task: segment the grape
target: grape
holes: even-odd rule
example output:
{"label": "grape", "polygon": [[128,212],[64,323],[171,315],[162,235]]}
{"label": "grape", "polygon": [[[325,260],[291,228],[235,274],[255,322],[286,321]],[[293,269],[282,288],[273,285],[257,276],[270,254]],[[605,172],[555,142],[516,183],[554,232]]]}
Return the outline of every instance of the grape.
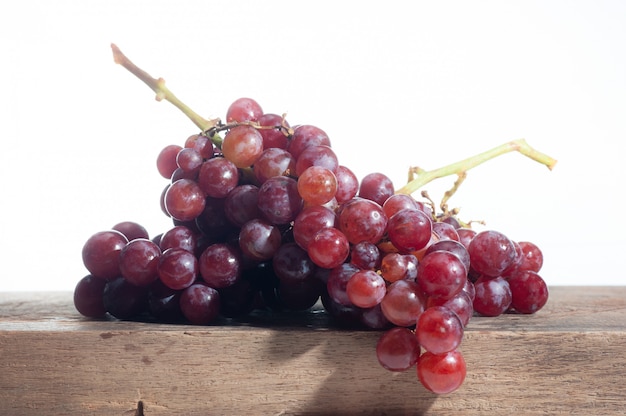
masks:
{"label": "grape", "polygon": [[[450,299],[437,298],[433,297],[429,297],[426,304],[426,308],[437,306],[443,306],[455,313],[459,318],[464,328],[468,324],[473,314],[473,300],[470,294],[466,291],[462,290]],[[473,284],[469,283],[473,287]]]}
{"label": "grape", "polygon": [[460,351],[455,350],[442,354],[436,354],[426,351],[419,358],[417,364],[417,371],[418,377],[423,386],[430,391],[437,394],[445,394],[450,393],[458,389],[462,384],[466,375],[466,363]]}
{"label": "grape", "polygon": [[433,232],[436,233],[440,240],[450,240],[459,241],[460,238],[455,228],[450,224],[442,222],[433,222]]}
{"label": "grape", "polygon": [[296,160],[296,170],[295,172],[296,176],[300,176],[308,167],[315,166],[323,167],[335,173],[339,165],[337,157],[333,150],[329,146],[323,145],[310,145],[302,150]]}
{"label": "grape", "polygon": [[169,180],[174,172],[178,167],[176,160],[178,154],[182,147],[178,145],[168,145],[161,150],[157,157],[157,162],[156,162],[158,171],[162,177]]}
{"label": "grape", "polygon": [[311,166],[304,171],[300,175],[297,183],[298,191],[303,200],[307,203],[315,205],[322,205],[330,201],[334,198],[337,191],[337,181],[335,176],[332,171],[324,167],[316,166]]}
{"label": "grape", "polygon": [[350,243],[355,244],[364,241],[370,242],[375,244],[380,241],[386,230],[388,220],[380,205],[368,199],[356,198],[344,204],[339,215],[339,227],[348,239]]}
{"label": "grape", "polygon": [[218,291],[201,283],[196,283],[185,289],[180,296],[180,308],[184,316],[190,323],[198,325],[204,325],[209,324],[216,320],[219,314],[220,308],[220,297]]}
{"label": "grape", "polygon": [[432,228],[432,221],[424,212],[414,209],[402,209],[389,218],[387,229],[389,238],[393,245],[399,250],[403,252],[413,252],[425,248],[431,238]]}
{"label": "grape", "polygon": [[394,187],[391,179],[382,173],[375,172],[367,175],[361,180],[358,196],[371,200],[382,206],[386,201],[390,197],[394,194]]}
{"label": "grape", "polygon": [[435,354],[440,354],[449,352],[456,349],[460,344],[463,337],[463,325],[457,314],[444,306],[433,306],[426,309],[419,317],[417,321],[416,332],[417,341],[425,350]]}
{"label": "grape", "polygon": [[370,242],[364,241],[356,244],[352,247],[350,257],[350,262],[361,269],[369,269],[374,270],[381,266],[381,255],[380,251],[376,245]]}
{"label": "grape", "polygon": [[181,248],[170,248],[163,252],[159,259],[157,270],[158,276],[161,282],[170,289],[179,290],[185,289],[195,282],[199,270],[198,261],[194,254]]}
{"label": "grape", "polygon": [[353,306],[346,291],[348,282],[352,276],[360,270],[359,268],[350,263],[343,263],[336,267],[331,269],[327,281],[327,292],[330,298],[335,302],[341,305],[349,306]]}
{"label": "grape", "polygon": [[388,217],[390,217],[402,209],[406,209],[423,210],[423,206],[410,195],[402,194],[394,194],[389,197],[385,201],[383,205],[383,210]]}
{"label": "grape", "polygon": [[425,256],[432,252],[437,251],[447,251],[457,255],[462,262],[466,269],[466,270],[470,270],[470,259],[469,254],[466,248],[460,242],[453,240],[441,240],[434,243],[427,248],[424,254]]}
{"label": "grape", "polygon": [[386,294],[381,302],[382,311],[387,319],[395,325],[405,327],[411,327],[415,325],[419,316],[424,310],[424,306],[426,302],[426,298],[417,283],[406,280],[399,280],[392,283],[388,286]]}
{"label": "grape", "polygon": [[378,330],[387,329],[393,326],[385,316],[379,303],[373,307],[369,308],[365,308],[361,310],[361,314],[360,319],[364,326],[370,329],[374,329]]}
{"label": "grape", "polygon": [[334,227],[337,220],[335,213],[329,209],[323,206],[314,206],[306,206],[296,217],[293,224],[293,236],[296,243],[301,247],[306,250],[309,244],[313,239],[317,232],[324,228]]}
{"label": "grape", "polygon": [[483,231],[475,235],[468,246],[468,251],[470,255],[471,267],[479,273],[491,277],[497,277],[515,260],[515,248],[512,241],[503,234],[497,231],[490,230]]}
{"label": "grape", "polygon": [[297,159],[305,148],[312,145],[321,145],[330,146],[331,144],[328,135],[321,129],[315,126],[309,125],[300,125],[294,129],[293,137],[288,147],[288,151]]}
{"label": "grape", "polygon": [[163,284],[160,280],[156,280],[150,287],[148,291],[148,310],[152,316],[156,318],[160,322],[181,322],[184,318],[180,309],[180,297],[181,291],[172,289]]}
{"label": "grape", "polygon": [[112,230],[98,232],[91,236],[84,244],[82,250],[82,257],[83,263],[91,275],[103,279],[110,280],[120,275],[119,262],[119,257],[121,250],[128,244],[128,239],[119,231]]}
{"label": "grape", "polygon": [[337,180],[337,191],[335,197],[338,203],[341,204],[347,202],[357,195],[359,184],[358,179],[354,173],[347,167],[339,165],[334,173]]}
{"label": "grape", "polygon": [[125,320],[134,318],[147,310],[147,298],[148,290],[144,287],[135,286],[126,279],[122,277],[118,277],[107,282],[103,292],[103,303],[106,310],[109,314],[118,319]]}
{"label": "grape", "polygon": [[516,312],[526,314],[531,314],[536,312],[542,308],[546,303],[548,299],[548,289],[546,284],[539,274],[531,270],[523,270],[507,278],[511,293],[511,306]]}
{"label": "grape", "polygon": [[205,207],[205,195],[201,188],[195,181],[188,179],[180,179],[173,183],[168,189],[165,194],[164,201],[165,207],[170,216],[174,219],[180,221],[188,221],[193,220],[201,214]]}
{"label": "grape", "polygon": [[380,271],[382,276],[387,282],[393,282],[406,278],[408,266],[407,262],[407,258],[403,255],[399,253],[388,253],[382,258],[380,267]]}
{"label": "grape", "polygon": [[301,197],[298,192],[297,183],[294,179],[282,176],[276,176],[269,179],[259,187],[258,200],[258,207],[261,212],[271,223],[279,225],[282,224],[287,224],[294,220],[302,208],[303,202]]}
{"label": "grape", "polygon": [[241,228],[239,236],[239,246],[244,254],[253,260],[262,261],[271,259],[279,248],[281,244],[281,235],[278,228],[260,219],[253,219],[244,224]]}
{"label": "grape", "polygon": [[411,330],[401,327],[394,327],[383,334],[379,339],[376,346],[376,355],[379,362],[385,369],[392,371],[406,371],[417,363],[420,352],[420,346],[415,336]]}
{"label": "grape", "polygon": [[190,135],[185,142],[184,148],[191,148],[200,154],[203,159],[208,159],[214,156],[216,151],[215,147],[211,141],[207,136],[199,134]]}
{"label": "grape", "polygon": [[243,97],[234,101],[227,110],[226,116],[226,120],[228,123],[237,122],[258,121],[263,114],[263,111],[258,102],[253,99],[245,97]]}
{"label": "grape", "polygon": [[207,196],[215,198],[223,198],[227,196],[229,192],[235,188],[239,182],[239,173],[237,167],[230,161],[224,158],[217,157],[208,160],[203,163],[199,169],[197,181],[200,188]]}
{"label": "grape", "polygon": [[418,282],[423,291],[429,296],[447,299],[450,299],[462,290],[467,279],[467,270],[461,261],[455,254],[445,251],[435,251],[424,256],[418,267]]}
{"label": "grape", "polygon": [[203,158],[200,153],[196,150],[192,148],[183,148],[178,152],[176,159],[177,166],[184,172],[193,176],[199,172],[200,168],[203,163]]}
{"label": "grape", "polygon": [[250,126],[242,125],[233,128],[226,133],[222,143],[222,150],[224,157],[231,161],[235,165],[239,168],[247,168],[254,164],[261,154],[263,150],[263,138],[257,129]]}
{"label": "grape", "polygon": [[[287,136],[280,129],[275,128],[271,129],[258,129],[263,138],[263,145],[264,149],[274,148],[287,149],[289,142]],[[281,126],[288,128],[289,125],[283,117],[276,114],[266,113],[258,118],[258,122],[260,126],[272,127]]]}
{"label": "grape", "polygon": [[159,246],[150,240],[141,238],[130,241],[120,252],[119,266],[121,275],[131,283],[137,286],[148,286],[158,278],[157,269],[161,253]]}
{"label": "grape", "polygon": [[470,242],[477,233],[475,230],[468,228],[458,228],[456,229],[458,236],[459,234],[459,241],[463,244],[466,249],[469,247]]}
{"label": "grape", "polygon": [[169,230],[162,234],[159,242],[159,246],[162,252],[164,252],[171,248],[179,248],[187,251],[193,253],[195,252],[197,244],[197,238],[195,233],[189,228],[185,226],[180,225],[170,228]]}
{"label": "grape", "polygon": [[236,226],[240,226],[253,219],[261,217],[261,213],[258,207],[258,193],[259,189],[257,186],[249,184],[243,184],[233,189],[226,197],[224,201],[224,211],[225,215],[230,222]]}
{"label": "grape", "polygon": [[[228,219],[225,210],[226,198],[215,198],[207,197],[205,200],[205,207],[201,214],[196,218],[194,222],[199,234],[207,240],[214,242],[219,242],[224,241],[230,236],[234,234],[238,234],[238,228],[233,225]],[[191,227],[190,223],[185,225]]]}
{"label": "grape", "polygon": [[202,253],[199,258],[199,268],[200,274],[204,281],[211,287],[218,289],[230,286],[237,282],[241,276],[241,266],[240,253],[228,244],[216,243],[207,247]]}
{"label": "grape", "polygon": [[111,229],[121,232],[127,239],[129,241],[139,238],[149,239],[149,235],[148,231],[143,226],[138,223],[130,221],[126,221],[115,224]]}
{"label": "grape", "polygon": [[507,311],[512,301],[512,294],[508,281],[501,277],[491,278],[485,277],[481,277],[474,283],[475,293],[475,297],[473,301],[473,307],[476,312],[484,316],[498,316]]}
{"label": "grape", "polygon": [[254,174],[258,182],[262,184],[270,178],[276,176],[287,176],[294,175],[296,171],[296,163],[294,157],[286,150],[279,148],[266,148],[261,154],[255,163],[254,168]]}
{"label": "grape", "polygon": [[79,280],[74,290],[73,301],[76,310],[84,316],[92,318],[101,318],[105,316],[106,310],[103,300],[103,293],[107,281],[103,279],[97,278],[91,275],[88,275]]}
{"label": "grape", "polygon": [[370,308],[379,304],[385,295],[386,291],[385,281],[381,276],[374,271],[370,270],[360,270],[353,275],[348,282],[346,288],[346,292],[351,303],[358,307],[365,308]]}
{"label": "grape", "polygon": [[348,240],[342,232],[335,228],[324,228],[317,233],[308,245],[307,252],[312,261],[318,266],[331,269],[343,263],[348,257],[350,249]]}
{"label": "grape", "polygon": [[291,283],[297,283],[302,281],[311,279],[316,268],[315,265],[308,256],[307,252],[295,243],[291,242],[280,246],[274,255],[272,263],[273,269],[277,276],[282,282]]}
{"label": "grape", "polygon": [[516,244],[520,251],[519,256],[519,261],[507,268],[503,273],[504,276],[507,276],[524,271],[529,271],[538,272],[541,270],[543,263],[543,255],[538,246],[530,242],[523,241]]}
{"label": "grape", "polygon": [[297,282],[288,282],[284,280],[280,281],[276,290],[277,296],[280,300],[281,305],[287,309],[297,311],[309,309],[316,304],[323,289],[323,284],[317,280],[311,279],[308,279]]}

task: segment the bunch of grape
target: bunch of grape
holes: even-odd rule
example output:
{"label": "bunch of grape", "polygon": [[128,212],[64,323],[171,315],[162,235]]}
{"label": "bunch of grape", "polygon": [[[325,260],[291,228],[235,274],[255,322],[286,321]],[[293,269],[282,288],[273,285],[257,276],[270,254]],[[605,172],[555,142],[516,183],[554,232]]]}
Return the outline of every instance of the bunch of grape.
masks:
{"label": "bunch of grape", "polygon": [[376,171],[359,180],[350,169],[340,164],[323,129],[310,125],[290,126],[283,115],[264,113],[256,101],[242,97],[227,109],[226,122],[188,138],[183,146],[169,145],[157,157],[158,172],[169,181],[161,196],[161,209],[173,222],[172,228],[152,238],[140,224],[126,221],[90,237],[83,247],[82,259],[89,274],[77,283],[73,300],[80,314],[95,318],[135,319],[148,316],[158,322],[186,322],[199,325],[215,323],[219,317],[236,318],[261,308],[285,312],[307,310],[320,302],[338,324],[354,328],[369,328],[383,331],[375,350],[379,363],[389,371],[404,371],[416,365],[420,383],[437,394],[457,390],[466,376],[465,362],[459,349],[465,327],[473,315],[496,316],[506,312],[529,314],[541,309],[548,299],[547,286],[538,273],[544,257],[537,246],[529,242],[515,242],[496,230],[477,232],[460,224],[454,216],[436,214],[433,205],[396,192],[390,178]]}

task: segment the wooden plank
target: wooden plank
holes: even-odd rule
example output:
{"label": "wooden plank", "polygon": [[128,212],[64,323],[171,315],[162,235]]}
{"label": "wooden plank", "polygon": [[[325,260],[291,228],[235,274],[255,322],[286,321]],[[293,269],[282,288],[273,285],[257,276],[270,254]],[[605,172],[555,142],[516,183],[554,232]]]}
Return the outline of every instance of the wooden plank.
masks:
{"label": "wooden plank", "polygon": [[212,326],[168,325],[136,322],[96,321],[81,318],[73,309],[70,293],[0,293],[0,415],[57,415],[80,414],[107,415],[207,415],[246,414],[274,415],[309,414],[383,414],[468,415],[481,413],[538,415],[551,414],[625,414],[626,387],[621,378],[626,358],[626,287],[552,287],[549,301],[545,308],[533,316],[506,315],[495,318],[472,318],[461,346],[468,365],[468,375],[462,388],[450,395],[434,396],[419,385],[413,370],[403,373],[390,373],[379,366],[373,353],[379,332],[330,329],[324,313],[307,313],[294,318],[259,316],[251,318],[247,324]]}

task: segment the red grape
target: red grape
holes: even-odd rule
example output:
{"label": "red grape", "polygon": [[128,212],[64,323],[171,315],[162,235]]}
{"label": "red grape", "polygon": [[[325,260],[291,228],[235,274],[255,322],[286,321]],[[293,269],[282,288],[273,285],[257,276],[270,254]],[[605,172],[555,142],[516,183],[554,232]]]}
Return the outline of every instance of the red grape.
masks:
{"label": "red grape", "polygon": [[418,360],[420,353],[420,346],[415,336],[411,330],[401,327],[394,327],[384,333],[379,339],[376,346],[376,353],[379,363],[386,369],[392,371],[404,371],[415,365]]}
{"label": "red grape", "polygon": [[243,97],[234,101],[229,107],[226,114],[226,119],[227,123],[238,122],[257,121],[263,115],[263,111],[258,102],[253,99],[245,97]]}
{"label": "red grape", "polygon": [[460,351],[455,350],[442,354],[434,354],[427,351],[420,356],[417,363],[417,371],[418,377],[424,387],[434,393],[439,394],[445,394],[450,393],[458,389],[462,384],[466,375],[466,363]]}

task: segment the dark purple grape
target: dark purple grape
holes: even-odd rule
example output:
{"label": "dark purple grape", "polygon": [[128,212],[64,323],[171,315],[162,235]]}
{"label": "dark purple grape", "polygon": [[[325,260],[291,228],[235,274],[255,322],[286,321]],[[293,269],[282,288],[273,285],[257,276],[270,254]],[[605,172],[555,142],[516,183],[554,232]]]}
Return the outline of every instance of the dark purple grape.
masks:
{"label": "dark purple grape", "polygon": [[106,309],[103,302],[103,293],[107,281],[103,279],[97,278],[91,275],[88,275],[79,280],[74,290],[73,297],[74,305],[77,311],[84,316],[92,318],[100,318],[104,317],[106,313]]}
{"label": "dark purple grape", "polygon": [[219,292],[215,289],[200,283],[196,283],[185,289],[180,296],[180,308],[185,318],[191,323],[197,325],[206,325],[212,323],[218,318],[220,310],[220,299]]}

